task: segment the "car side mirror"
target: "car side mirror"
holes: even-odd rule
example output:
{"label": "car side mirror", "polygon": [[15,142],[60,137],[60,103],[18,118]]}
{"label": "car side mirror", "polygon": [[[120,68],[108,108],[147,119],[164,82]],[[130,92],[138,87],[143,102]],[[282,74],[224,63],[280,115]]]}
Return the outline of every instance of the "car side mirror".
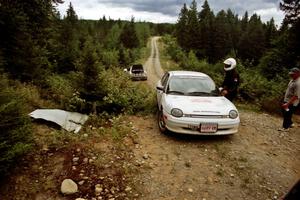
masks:
{"label": "car side mirror", "polygon": [[163,91],[164,88],[161,86],[156,86],[156,89],[162,91]]}

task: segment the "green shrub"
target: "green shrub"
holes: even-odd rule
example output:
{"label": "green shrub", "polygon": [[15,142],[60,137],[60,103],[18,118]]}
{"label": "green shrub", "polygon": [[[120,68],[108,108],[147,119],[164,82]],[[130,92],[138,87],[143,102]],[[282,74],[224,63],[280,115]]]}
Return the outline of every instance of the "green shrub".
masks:
{"label": "green shrub", "polygon": [[172,59],[176,62],[181,63],[187,59],[187,56],[186,56],[184,51],[179,46],[175,38],[170,36],[171,35],[167,35],[162,38],[163,43],[166,44],[166,48],[164,53],[165,53],[171,56]]}
{"label": "green shrub", "polygon": [[270,81],[269,82],[270,87],[269,85],[270,90],[264,94],[260,101],[261,107],[262,109],[271,113],[274,113],[281,114],[281,104],[283,100],[286,88],[289,80],[287,79],[285,80],[281,77],[275,77],[274,80]]}
{"label": "green shrub", "polygon": [[59,104],[61,108],[67,108],[70,100],[74,95],[73,95],[75,90],[72,85],[71,81],[65,76],[59,75],[53,75],[46,78],[46,85],[47,89],[43,96],[47,96],[47,98],[48,98]]}
{"label": "green shrub", "polygon": [[29,118],[24,111],[24,102],[22,98],[17,94],[13,88],[9,87],[8,80],[1,74],[0,91],[0,130],[1,128],[0,137],[0,177],[8,174],[10,168],[13,167],[17,160],[25,153],[30,149],[31,145],[31,128]]}
{"label": "green shrub", "polygon": [[196,56],[194,52],[192,51],[191,51],[187,54],[189,55],[182,60],[180,65],[182,69],[192,71],[199,71],[201,70],[199,65],[199,61]]}
{"label": "green shrub", "polygon": [[119,49],[119,63],[122,67],[126,67],[126,69],[131,62],[132,62],[130,56],[130,51],[129,49],[125,49],[122,45]]}
{"label": "green shrub", "polygon": [[116,69],[110,69],[105,71],[100,75],[102,82],[102,88],[105,95],[101,103],[103,109],[109,112],[118,112],[116,113],[125,112],[129,113],[140,112],[153,112],[155,109],[155,103],[154,92],[145,85],[139,83],[141,82],[132,82],[129,78],[127,74],[120,69],[114,68]]}
{"label": "green shrub", "polygon": [[284,57],[285,56],[280,54],[283,54],[278,50],[273,50],[268,52],[260,59],[260,63],[258,67],[261,71],[264,76],[270,80],[274,79],[277,75],[284,74],[285,74],[285,69],[283,65],[282,67],[282,57]]}
{"label": "green shrub", "polygon": [[101,60],[106,67],[108,67],[117,66],[119,63],[119,52],[116,50],[112,50],[110,51],[103,51],[101,54],[102,59]]}

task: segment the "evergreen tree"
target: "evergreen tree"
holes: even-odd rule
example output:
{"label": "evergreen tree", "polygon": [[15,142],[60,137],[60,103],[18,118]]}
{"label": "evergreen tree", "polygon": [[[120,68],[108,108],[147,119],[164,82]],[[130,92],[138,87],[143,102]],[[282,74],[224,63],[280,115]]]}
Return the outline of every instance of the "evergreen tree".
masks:
{"label": "evergreen tree", "polygon": [[183,49],[188,50],[187,39],[189,34],[187,30],[188,16],[188,10],[186,5],[184,2],[183,9],[182,7],[181,11],[179,15],[179,18],[176,25],[176,32],[175,32],[177,39],[178,44],[183,48]]}
{"label": "evergreen tree", "polygon": [[60,36],[59,41],[61,45],[59,50],[60,52],[60,57],[58,61],[58,67],[57,72],[60,73],[67,73],[71,71],[75,71],[76,69],[75,63],[79,56],[79,38],[77,33],[78,27],[78,19],[74,9],[71,3],[70,3],[68,8],[67,10],[67,14],[62,23]]}
{"label": "evergreen tree", "polygon": [[243,32],[247,31],[248,21],[249,21],[248,12],[246,11],[240,23],[241,23],[241,31]]}
{"label": "evergreen tree", "polygon": [[232,43],[231,38],[230,27],[228,23],[226,18],[226,14],[224,10],[221,10],[217,15],[215,20],[213,46],[213,53],[210,60],[214,63],[224,58],[230,51],[232,46],[231,45]]}
{"label": "evergreen tree", "polygon": [[126,23],[120,36],[120,40],[122,44],[123,44],[125,48],[133,49],[134,48],[138,48],[139,46],[139,41],[136,30],[135,29],[134,18],[132,18],[130,23]]}
{"label": "evergreen tree", "polygon": [[5,61],[4,69],[14,77],[25,81],[42,80],[44,76],[41,76],[41,74],[45,75],[49,69],[51,64],[48,60],[47,53],[48,55],[47,47],[51,30],[50,28],[54,14],[52,3],[57,3],[60,1],[54,0],[17,0],[13,1],[2,1],[0,5],[0,28],[1,32],[0,37],[0,49],[2,50]]}
{"label": "evergreen tree", "polygon": [[68,23],[74,26],[76,26],[76,25],[78,22],[78,17],[75,11],[71,2],[70,2],[69,6],[66,12],[67,13],[66,18],[65,18]]}
{"label": "evergreen tree", "polygon": [[118,48],[120,45],[120,41],[121,29],[118,23],[114,25],[111,29],[107,37],[106,38],[105,44],[106,48],[111,49]]}
{"label": "evergreen tree", "polygon": [[96,113],[97,102],[101,102],[103,97],[104,97],[103,90],[101,87],[101,81],[99,77],[100,71],[101,70],[100,65],[97,54],[94,48],[93,47],[91,38],[89,39],[88,39],[85,45],[83,53],[84,54],[82,63],[83,67],[83,79],[81,84],[82,86],[80,93],[81,97],[86,100],[87,104],[91,104],[91,107],[86,109],[91,112]]}
{"label": "evergreen tree", "polygon": [[228,9],[226,14],[228,30],[229,31],[228,46],[227,46],[231,52],[230,52],[232,55],[230,56],[237,57],[238,45],[239,40],[238,39],[240,36],[242,31],[241,30],[241,26],[240,21],[238,15],[234,15],[234,13],[229,9]]}
{"label": "evergreen tree", "polygon": [[186,30],[188,34],[186,40],[186,44],[188,49],[190,50],[197,51],[200,41],[199,33],[200,29],[198,17],[197,4],[195,0],[193,0],[191,4],[190,8],[188,11],[188,16],[187,21]]}
{"label": "evergreen tree", "polygon": [[31,146],[32,138],[31,127],[29,119],[25,114],[25,103],[21,96],[16,93],[14,89],[9,86],[9,81],[4,75],[0,75],[1,80],[0,85],[0,130],[1,128],[0,137],[0,179],[4,176],[9,174],[9,169],[15,165],[20,157],[29,150]]}
{"label": "evergreen tree", "polygon": [[277,35],[277,32],[274,20],[272,17],[271,20],[267,22],[265,30],[266,30],[265,34],[266,42],[266,46],[267,48],[271,48],[272,43],[273,39],[274,41]]}
{"label": "evergreen tree", "polygon": [[139,40],[139,41],[141,47],[145,47],[147,44],[147,42],[151,34],[150,32],[150,28],[148,24],[144,23],[140,23],[136,24],[136,30]]}
{"label": "evergreen tree", "polygon": [[198,44],[199,44],[198,51],[200,51],[200,57],[204,58],[208,58],[208,61],[211,62],[214,60],[214,49],[213,51],[214,36],[211,34],[214,34],[214,15],[210,8],[207,0],[205,0],[203,6],[202,4],[202,9],[199,14],[200,30],[200,40]]}
{"label": "evergreen tree", "polygon": [[280,2],[280,6],[281,10],[282,10],[286,13],[285,18],[285,19],[288,23],[292,23],[292,24],[298,21],[299,21],[300,17],[300,1],[298,0],[283,0],[283,2]]}
{"label": "evergreen tree", "polygon": [[239,43],[238,56],[253,66],[257,65],[264,52],[266,48],[265,41],[265,35],[262,22],[261,21],[259,16],[255,14],[253,15],[252,15],[247,26],[247,29],[242,35]]}
{"label": "evergreen tree", "polygon": [[119,64],[123,67],[128,67],[131,62],[131,57],[130,59],[129,51],[127,49],[126,50],[122,44],[119,49]]}
{"label": "evergreen tree", "polygon": [[285,63],[287,63],[291,66],[296,66],[294,65],[300,66],[300,39],[299,41],[300,35],[300,1],[298,0],[283,0],[282,4],[281,2],[280,4],[280,8],[286,13],[283,26],[287,26],[287,32],[289,39],[286,48],[289,53],[285,58],[289,61]]}

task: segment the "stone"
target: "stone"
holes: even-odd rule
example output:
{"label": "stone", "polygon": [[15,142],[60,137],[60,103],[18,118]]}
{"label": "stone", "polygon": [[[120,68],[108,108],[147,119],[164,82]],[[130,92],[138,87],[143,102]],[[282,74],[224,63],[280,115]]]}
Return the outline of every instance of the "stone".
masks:
{"label": "stone", "polygon": [[207,179],[207,183],[210,184],[214,183],[213,182],[213,178],[212,177],[208,177]]}
{"label": "stone", "polygon": [[193,193],[193,189],[191,188],[189,188],[188,191],[189,193]]}
{"label": "stone", "polygon": [[62,182],[61,187],[61,191],[62,193],[67,195],[77,193],[78,191],[78,187],[76,183],[71,179],[66,179]]}
{"label": "stone", "polygon": [[83,161],[84,164],[87,164],[89,160],[88,158],[84,158]]}
{"label": "stone", "polygon": [[85,200],[87,199],[81,198],[77,198],[74,200]]}
{"label": "stone", "polygon": [[79,185],[82,185],[86,182],[83,180],[78,182]]}
{"label": "stone", "polygon": [[148,154],[144,154],[143,157],[144,159],[148,159],[149,157],[149,155]]}
{"label": "stone", "polygon": [[126,192],[131,191],[133,189],[131,187],[127,186],[125,189]]}
{"label": "stone", "polygon": [[101,187],[95,187],[95,192],[96,194],[100,194],[103,190],[103,188]]}
{"label": "stone", "polygon": [[95,191],[96,195],[99,195],[103,190],[102,185],[100,184],[96,184],[95,187]]}
{"label": "stone", "polygon": [[43,146],[42,150],[45,151],[49,151],[49,149],[47,145],[43,145]]}
{"label": "stone", "polygon": [[78,162],[79,161],[79,157],[74,157],[73,160],[73,162]]}

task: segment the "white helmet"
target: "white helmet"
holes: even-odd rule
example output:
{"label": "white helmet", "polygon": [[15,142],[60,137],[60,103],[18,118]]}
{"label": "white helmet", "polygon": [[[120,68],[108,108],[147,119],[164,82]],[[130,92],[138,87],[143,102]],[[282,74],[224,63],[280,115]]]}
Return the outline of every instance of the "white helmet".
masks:
{"label": "white helmet", "polygon": [[224,69],[225,71],[229,71],[235,68],[236,66],[236,60],[233,58],[230,58],[226,59],[223,63],[225,64]]}

